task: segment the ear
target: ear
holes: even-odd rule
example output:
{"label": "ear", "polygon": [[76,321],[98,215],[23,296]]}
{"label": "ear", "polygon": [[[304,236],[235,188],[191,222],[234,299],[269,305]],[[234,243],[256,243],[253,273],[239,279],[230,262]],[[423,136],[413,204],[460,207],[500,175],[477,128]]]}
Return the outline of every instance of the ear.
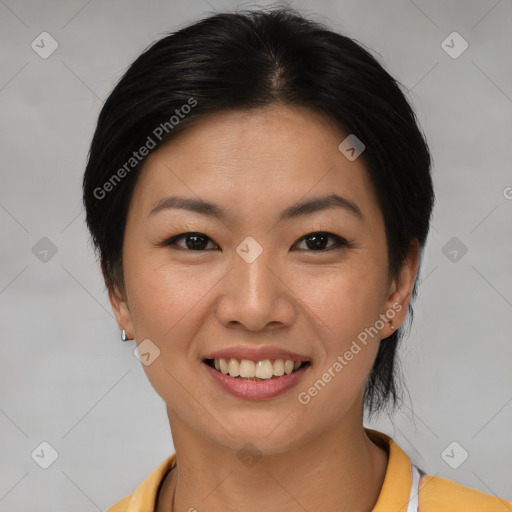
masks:
{"label": "ear", "polygon": [[127,301],[126,294],[120,292],[118,287],[116,285],[113,290],[109,291],[109,299],[120,330],[125,330],[128,339],[133,339],[135,338],[131,315]]}
{"label": "ear", "polygon": [[398,277],[394,278],[391,283],[388,296],[386,303],[386,310],[383,314],[387,317],[388,321],[382,331],[382,337],[385,338],[394,333],[404,320],[406,316],[411,298],[417,273],[419,261],[419,243],[415,238],[411,243],[407,256],[403,264]]}

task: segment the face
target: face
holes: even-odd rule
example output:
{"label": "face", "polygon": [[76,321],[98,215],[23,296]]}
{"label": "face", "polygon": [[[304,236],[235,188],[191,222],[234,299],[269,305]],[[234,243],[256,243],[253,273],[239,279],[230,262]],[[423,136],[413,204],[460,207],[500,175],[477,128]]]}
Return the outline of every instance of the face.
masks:
{"label": "face", "polygon": [[[384,221],[362,159],[348,160],[337,148],[348,135],[310,110],[276,106],[263,109],[212,114],[181,133],[149,157],[141,173],[130,204],[123,248],[125,289],[111,294],[112,305],[120,327],[143,348],[147,377],[166,404],[170,419],[210,441],[235,450],[251,440],[262,452],[277,453],[347,422],[361,422],[363,389],[376,356],[380,340],[392,334],[389,318],[396,328],[404,318],[415,277],[417,260],[414,256],[395,280],[389,274]],[[261,375],[263,380],[246,380],[229,376],[238,372],[248,376]],[[212,203],[201,208],[197,202],[181,203],[175,198]],[[291,375],[289,359],[298,367]]]}

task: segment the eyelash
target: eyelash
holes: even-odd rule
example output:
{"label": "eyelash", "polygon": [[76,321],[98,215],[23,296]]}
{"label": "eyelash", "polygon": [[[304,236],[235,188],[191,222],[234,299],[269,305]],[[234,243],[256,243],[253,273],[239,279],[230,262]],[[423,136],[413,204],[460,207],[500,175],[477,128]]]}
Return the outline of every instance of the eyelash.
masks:
{"label": "eyelash", "polygon": [[[325,253],[337,249],[353,247],[353,244],[341,237],[332,233],[321,231],[309,233],[300,238],[294,245],[294,246],[306,239],[315,235],[322,235],[335,240],[335,243],[326,249],[315,250],[307,249],[299,249],[309,252],[314,252]],[[157,245],[161,247],[168,247],[175,246],[179,248],[178,250],[182,250],[190,252],[204,252],[208,249],[198,250],[194,250],[178,246],[176,243],[179,240],[191,235],[195,236],[204,237],[210,241],[215,242],[205,234],[198,232],[186,232],[172,237]]]}

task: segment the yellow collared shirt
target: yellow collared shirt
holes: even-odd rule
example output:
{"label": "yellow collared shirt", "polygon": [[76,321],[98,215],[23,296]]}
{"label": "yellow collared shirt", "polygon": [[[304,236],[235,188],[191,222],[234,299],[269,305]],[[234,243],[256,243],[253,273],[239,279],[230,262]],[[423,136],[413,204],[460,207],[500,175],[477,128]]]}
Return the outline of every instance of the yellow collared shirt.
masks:
{"label": "yellow collared shirt", "polygon": [[[365,429],[366,433],[380,445],[387,445],[389,450],[389,459],[384,481],[376,504],[372,512],[451,512],[512,512],[511,502],[462,486],[451,480],[435,476],[425,475],[417,471],[404,451],[387,435],[371,429]],[[126,497],[107,510],[107,512],[154,512],[157,500],[157,496],[160,485],[165,475],[176,463],[176,452],[163,461],[137,488],[132,494]]]}

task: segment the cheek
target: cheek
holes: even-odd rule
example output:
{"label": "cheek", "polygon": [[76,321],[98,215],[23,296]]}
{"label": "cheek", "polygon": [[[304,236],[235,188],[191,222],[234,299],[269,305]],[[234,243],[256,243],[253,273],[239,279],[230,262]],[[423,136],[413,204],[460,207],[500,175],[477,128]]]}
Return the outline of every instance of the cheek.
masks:
{"label": "cheek", "polygon": [[322,332],[330,339],[342,344],[348,340],[356,337],[362,330],[375,324],[378,319],[385,301],[385,280],[379,268],[368,268],[358,264],[329,270],[323,273],[300,278],[295,288],[300,295],[302,300],[307,307],[323,325]]}
{"label": "cheek", "polygon": [[[297,286],[304,304],[314,313],[311,318],[317,326],[323,353],[317,366],[302,391],[305,392],[303,403],[310,399],[313,411],[317,406],[321,409],[329,404],[337,404],[332,410],[333,419],[345,413],[361,391],[373,365],[378,350],[380,338],[376,328],[385,301],[385,272],[378,266],[368,263],[363,265],[364,257],[357,263],[329,270],[322,275],[317,274],[314,278],[302,278]],[[377,327],[382,328],[381,320]]]}
{"label": "cheek", "polygon": [[172,404],[172,408],[184,412],[190,408],[190,395],[186,391],[195,389],[189,366],[197,363],[197,354],[193,351],[196,347],[189,341],[195,338],[204,320],[200,318],[202,301],[206,300],[205,293],[214,285],[215,279],[204,279],[191,269],[176,271],[176,269],[151,268],[146,261],[143,271],[133,272],[127,287],[131,295],[131,313],[137,342],[148,339],[157,347],[153,349],[157,356],[151,363],[143,366],[146,376],[155,390],[168,405]]}
{"label": "cheek", "polygon": [[208,292],[214,285],[216,281],[214,276],[207,276],[199,274],[193,267],[176,269],[167,267],[151,268],[147,263],[142,270],[134,273],[128,285],[131,296],[131,304],[132,318],[138,339],[149,338],[159,345],[163,345],[173,350],[179,348],[179,340],[187,339],[183,330],[192,327],[197,327],[197,323],[193,320]]}

